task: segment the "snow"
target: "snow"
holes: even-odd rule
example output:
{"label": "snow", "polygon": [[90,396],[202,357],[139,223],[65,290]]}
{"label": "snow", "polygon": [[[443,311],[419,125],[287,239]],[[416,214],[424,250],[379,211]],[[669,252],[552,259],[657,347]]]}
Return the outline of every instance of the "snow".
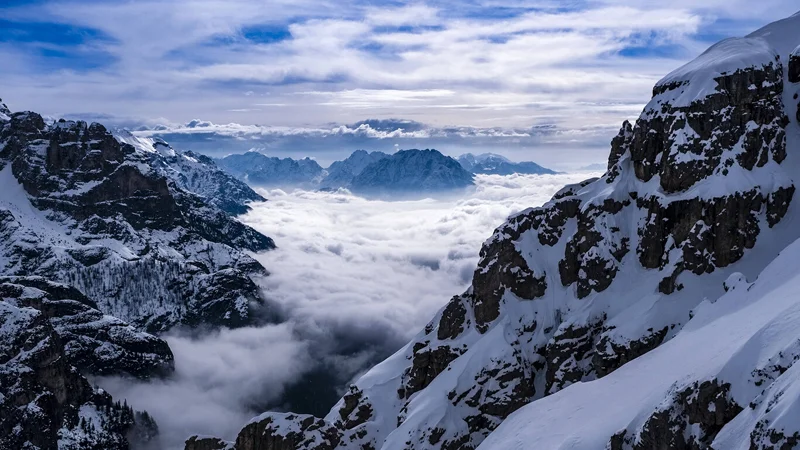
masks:
{"label": "snow", "polygon": [[716,92],[717,86],[715,79],[722,75],[732,73],[737,70],[753,67],[758,67],[774,64],[778,55],[767,41],[758,37],[751,38],[729,38],[714,45],[696,59],[670,73],[657,83],[657,87],[671,86],[667,91],[655,96],[645,109],[659,109],[661,104],[668,103],[674,107],[685,107]]}
{"label": "snow", "polygon": [[[740,405],[748,405],[760,390],[746,379],[749,368],[762,366],[767,360],[800,337],[796,324],[800,322],[800,298],[795,295],[800,287],[800,240],[789,246],[776,260],[765,269],[750,289],[733,289],[713,304],[706,302],[695,310],[695,315],[672,340],[601,379],[574,385],[557,393],[534,402],[510,416],[479,448],[484,449],[527,449],[534,448],[586,450],[604,448],[611,435],[643,420],[664,400],[675,386],[716,378],[733,383],[733,396]],[[748,429],[737,425],[756,416],[746,408],[736,420],[724,428],[713,448],[748,449],[749,442],[734,431]],[[800,368],[795,368],[791,377],[795,382],[800,374]],[[800,397],[800,388],[795,388],[791,397]],[[794,426],[799,415],[793,414]]]}
{"label": "snow", "polygon": [[742,38],[730,38],[713,45],[696,59],[670,73],[658,82],[657,86],[676,84],[680,85],[654,97],[645,109],[659,109],[663,103],[668,102],[674,107],[684,107],[690,105],[693,101],[700,100],[715,92],[716,86],[714,79],[724,74],[730,74],[739,69],[764,66],[787,60],[790,54],[797,50],[797,43],[800,39],[800,15],[796,15],[770,24]]}

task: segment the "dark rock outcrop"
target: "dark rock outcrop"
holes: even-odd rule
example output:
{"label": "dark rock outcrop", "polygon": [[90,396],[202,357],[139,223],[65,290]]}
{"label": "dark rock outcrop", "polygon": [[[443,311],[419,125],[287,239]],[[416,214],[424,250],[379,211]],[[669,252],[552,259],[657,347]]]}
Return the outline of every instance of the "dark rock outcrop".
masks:
{"label": "dark rock outcrop", "polygon": [[609,445],[610,450],[626,450],[711,449],[710,445],[717,433],[744,409],[730,397],[730,384],[722,383],[716,380],[695,383],[676,392],[635,431],[627,430],[621,431],[611,438]]}
{"label": "dark rock outcrop", "polygon": [[31,448],[77,450],[125,450],[130,447],[126,435],[136,427],[136,414],[128,407],[112,400],[111,396],[101,390],[95,390],[69,361],[64,349],[64,343],[45,315],[36,309],[18,306],[0,299],[0,448],[7,449]]}
{"label": "dark rock outcrop", "polygon": [[338,445],[340,438],[340,431],[323,420],[312,416],[289,414],[271,414],[254,421],[244,427],[237,437],[235,445],[235,450],[333,450]]}
{"label": "dark rock outcrop", "polygon": [[[0,206],[0,274],[21,276],[36,275],[75,286],[96,304],[99,310],[151,331],[163,331],[177,324],[241,326],[256,320],[251,310],[264,302],[251,276],[267,275],[265,269],[245,252],[274,249],[273,241],[231,217],[208,199],[215,195],[200,196],[182,187],[198,190],[202,181],[166,176],[179,164],[155,150],[145,151],[117,139],[100,124],[64,121],[48,124],[37,113],[11,113],[0,122],[0,170],[9,188],[18,189],[18,205]],[[209,181],[209,190],[214,192],[225,180]]]}
{"label": "dark rock outcrop", "polygon": [[136,330],[119,319],[100,313],[93,302],[75,289],[68,286],[51,282],[39,277],[0,277],[0,297],[20,307],[34,308],[42,313],[49,320],[64,345],[64,351],[69,363],[84,373],[95,375],[130,375],[141,378],[171,374],[174,367],[173,354],[164,340]]}

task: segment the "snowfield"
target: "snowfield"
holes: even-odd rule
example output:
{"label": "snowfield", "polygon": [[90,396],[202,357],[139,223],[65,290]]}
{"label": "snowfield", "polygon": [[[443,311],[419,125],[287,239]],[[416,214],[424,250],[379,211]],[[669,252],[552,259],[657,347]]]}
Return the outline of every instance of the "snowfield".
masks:
{"label": "snowfield", "polygon": [[704,300],[693,311],[694,316],[674,338],[660,347],[634,360],[607,376],[597,380],[573,385],[557,393],[534,402],[511,415],[479,448],[484,449],[549,449],[592,450],[605,448],[611,436],[622,430],[638,428],[669,394],[692,382],[719,379],[731,383],[733,399],[740,405],[754,404],[755,408],[747,408],[721,430],[711,447],[716,449],[745,450],[750,448],[750,435],[759,419],[769,418],[772,426],[796,428],[800,413],[797,402],[800,371],[796,365],[773,380],[769,388],[757,385],[756,371],[770,369],[778,360],[793,361],[800,357],[800,295],[800,240],[789,245],[751,284],[738,272],[729,277],[728,292],[714,301]]}

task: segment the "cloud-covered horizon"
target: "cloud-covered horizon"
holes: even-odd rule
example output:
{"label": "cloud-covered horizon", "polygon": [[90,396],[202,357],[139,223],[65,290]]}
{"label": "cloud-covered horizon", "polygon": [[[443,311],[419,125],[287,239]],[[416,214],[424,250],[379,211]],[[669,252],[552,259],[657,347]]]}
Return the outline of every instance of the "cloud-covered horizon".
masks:
{"label": "cloud-covered horizon", "polygon": [[[180,449],[186,437],[197,433],[232,439],[248,420],[266,409],[286,409],[285,401],[324,414],[341,395],[346,383],[402,346],[420,330],[449,299],[467,289],[477,262],[480,246],[510,214],[545,203],[563,185],[580,181],[593,174],[582,174],[492,176],[478,175],[476,187],[461,195],[444,198],[394,202],[364,199],[345,192],[287,191],[276,189],[262,192],[269,201],[252,205],[254,209],[240,220],[276,239],[278,249],[255,256],[272,274],[260,282],[270,306],[286,321],[280,324],[214,332],[210,334],[173,334],[165,336],[175,355],[176,373],[171,379],[146,383],[116,378],[95,380],[119,400],[125,399],[135,408],[148,410],[159,423],[161,449]],[[305,376],[309,383],[289,394],[285,392]],[[304,391],[321,398],[315,403],[303,397]]]}
{"label": "cloud-covered horizon", "polygon": [[[554,129],[548,142],[528,141],[526,146],[607,144],[623,120],[636,116],[656,81],[721,38],[748,33],[762,25],[795,12],[796,6],[784,0],[724,1],[623,2],[619,0],[583,0],[563,2],[548,0],[421,0],[417,1],[317,0],[187,0],[122,2],[110,0],[15,0],[1,7],[0,73],[5,89],[0,94],[14,110],[36,110],[54,116],[96,115],[143,124],[186,124],[194,118],[221,124],[311,129],[396,117],[417,121],[436,129],[467,127],[484,130]],[[495,144],[505,146],[502,136]]]}
{"label": "cloud-covered horizon", "polygon": [[[297,159],[308,157],[315,159],[325,167],[334,161],[346,158],[356,149],[391,153],[404,149],[434,148],[449,156],[457,157],[465,153],[497,153],[516,161],[533,161],[558,170],[574,170],[592,163],[605,162],[607,153],[607,134],[616,133],[618,125],[606,127],[590,126],[577,130],[565,131],[552,126],[520,128],[434,127],[415,121],[399,119],[372,119],[350,124],[313,128],[298,128],[235,124],[217,124],[201,120],[193,120],[186,124],[159,124],[141,127],[132,131],[137,136],[162,138],[177,148],[201,152],[213,157],[220,157],[248,151],[258,151],[269,156],[290,157]],[[83,120],[95,120],[84,116]]]}

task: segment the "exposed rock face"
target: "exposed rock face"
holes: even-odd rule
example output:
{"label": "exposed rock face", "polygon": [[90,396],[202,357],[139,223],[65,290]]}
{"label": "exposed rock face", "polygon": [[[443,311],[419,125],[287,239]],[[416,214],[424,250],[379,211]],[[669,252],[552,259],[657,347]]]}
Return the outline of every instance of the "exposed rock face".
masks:
{"label": "exposed rock face", "polygon": [[[513,412],[557,392],[579,391],[584,382],[619,373],[621,366],[669,343],[686,323],[705,297],[712,301],[724,294],[723,283],[706,284],[707,279],[723,280],[741,266],[757,272],[799,233],[786,233],[795,187],[791,177],[794,166],[786,167],[790,105],[783,105],[788,69],[770,42],[760,37],[723,41],[693,62],[659,82],[648,105],[634,124],[626,122],[612,142],[607,172],[602,177],[562,189],[546,205],[513,215],[484,243],[470,289],[451,300],[407,346],[363,376],[324,419],[342,433],[339,449],[474,449]],[[708,448],[721,428],[741,411],[726,379],[682,379],[660,408],[614,437],[612,431],[603,437],[611,448],[663,449]],[[774,426],[758,436],[776,436],[776,442],[792,442],[792,431]]]}
{"label": "exposed rock face", "polygon": [[205,437],[191,436],[185,443],[185,450],[230,450],[234,448],[232,443],[213,437]]}
{"label": "exposed rock face", "polygon": [[203,197],[207,202],[231,215],[238,215],[243,214],[250,210],[248,203],[266,200],[246,184],[217,166],[212,158],[190,151],[180,151],[173,148],[166,142],[158,138],[143,138],[137,137],[126,131],[117,131],[114,135],[120,141],[131,145],[148,158],[153,169],[177,184],[180,188]]}
{"label": "exposed rock face", "polygon": [[332,450],[338,445],[340,437],[340,431],[321,419],[306,415],[284,414],[269,414],[255,420],[243,428],[237,437],[235,445],[235,450]]}
{"label": "exposed rock face", "polygon": [[[161,331],[180,323],[241,326],[252,322],[251,308],[262,303],[259,290],[249,276],[266,274],[265,270],[243,250],[260,251],[274,248],[273,241],[230,217],[203,197],[183,189],[175,180],[181,178],[164,175],[177,165],[167,157],[120,142],[101,125],[62,121],[49,125],[37,113],[11,113],[6,120],[0,120],[0,176],[7,191],[0,204],[0,273],[8,275],[37,275],[77,287],[104,312],[151,331]],[[199,181],[187,179],[184,185],[197,187]]]}
{"label": "exposed rock face", "polygon": [[96,305],[77,290],[68,286],[51,282],[39,277],[0,277],[0,298],[19,307],[25,307],[37,309],[49,320],[64,345],[64,352],[70,364],[78,368],[81,372],[96,375],[126,374],[142,378],[169,374],[173,371],[174,358],[166,342],[154,336],[140,332],[117,318],[105,315],[96,309]]}
{"label": "exposed rock face", "polygon": [[800,45],[791,53],[788,64],[788,78],[789,82],[794,83],[800,83]]}
{"label": "exposed rock face", "polygon": [[136,414],[128,407],[114,402],[110,396],[101,390],[94,390],[76,368],[69,364],[62,341],[45,315],[36,309],[16,306],[6,300],[0,300],[0,449],[28,449],[103,450],[128,449],[130,445],[125,435],[136,427]]}
{"label": "exposed rock face", "polygon": [[725,383],[721,384],[717,379],[700,383],[696,382],[684,389],[675,392],[635,431],[624,430],[611,437],[609,444],[609,450],[646,450],[669,449],[709,449],[717,433],[744,409],[730,397],[730,384]]}

